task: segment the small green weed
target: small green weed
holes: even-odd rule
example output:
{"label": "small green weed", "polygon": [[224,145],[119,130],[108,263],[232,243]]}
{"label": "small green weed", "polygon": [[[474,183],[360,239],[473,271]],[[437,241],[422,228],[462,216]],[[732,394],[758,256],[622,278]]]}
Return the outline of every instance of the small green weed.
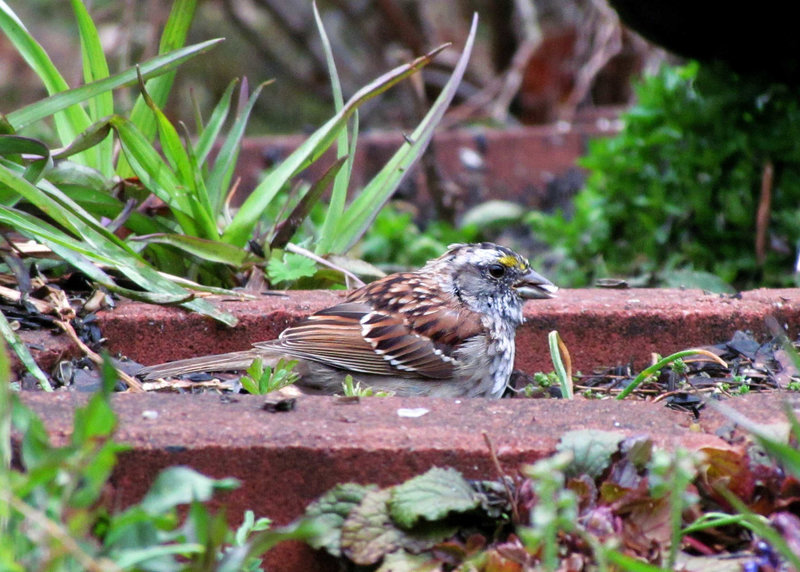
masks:
{"label": "small green weed", "polygon": [[288,360],[280,359],[273,368],[269,366],[264,367],[262,358],[256,358],[247,370],[247,374],[240,379],[243,388],[249,393],[255,395],[261,395],[279,390],[297,381],[298,376],[293,370],[297,364],[297,360]]}

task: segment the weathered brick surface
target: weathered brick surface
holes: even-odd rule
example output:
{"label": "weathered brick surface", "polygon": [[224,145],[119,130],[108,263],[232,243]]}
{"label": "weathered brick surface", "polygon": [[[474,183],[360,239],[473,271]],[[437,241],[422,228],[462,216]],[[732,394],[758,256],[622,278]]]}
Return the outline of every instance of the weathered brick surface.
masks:
{"label": "weathered brick surface", "polygon": [[[800,324],[800,289],[765,289],[746,292],[740,297],[706,294],[699,290],[633,289],[625,290],[582,289],[560,291],[556,299],[531,301],[525,305],[526,324],[519,329],[517,341],[517,367],[529,373],[552,370],[546,338],[549,331],[557,329],[570,350],[575,370],[589,371],[594,367],[624,364],[632,360],[639,369],[648,364],[652,352],[665,354],[699,345],[713,344],[729,339],[737,329],[751,330],[760,336],[766,336],[765,316],[773,315],[796,336]],[[240,324],[231,329],[204,317],[178,309],[123,302],[114,310],[100,315],[100,324],[111,350],[147,364],[205,354],[246,349],[252,342],[275,338],[282,329],[308,314],[337,302],[342,294],[328,291],[295,292],[277,296],[264,296],[256,301],[219,301],[220,306],[239,317]]]}
{"label": "weathered brick surface", "polygon": [[[616,430],[626,435],[649,434],[659,446],[671,448],[680,445],[693,449],[727,445],[713,433],[726,419],[716,412],[703,412],[699,426],[688,414],[670,410],[662,405],[638,401],[490,400],[479,399],[373,398],[345,404],[328,397],[299,397],[294,412],[268,413],[262,409],[263,397],[242,395],[226,401],[215,395],[119,394],[112,399],[120,420],[118,437],[133,447],[123,455],[113,478],[115,501],[120,508],[140,499],[161,469],[174,464],[187,465],[214,477],[235,476],[243,486],[221,499],[231,521],[237,522],[246,508],[285,524],[300,515],[309,502],[337,483],[350,481],[391,485],[436,466],[453,466],[470,478],[495,478],[495,471],[482,433],[488,435],[506,472],[514,472],[521,463],[532,462],[552,452],[561,434],[572,429]],[[51,395],[24,393],[22,399],[41,415],[56,443],[68,440],[74,408],[85,401],[87,396],[64,392]],[[291,571],[326,569],[329,561],[299,544],[281,546],[269,556],[270,569]],[[781,394],[755,395],[731,402],[756,420],[773,422],[781,418]],[[424,407],[429,413],[417,418],[399,417],[397,409]]]}
{"label": "weathered brick surface", "polygon": [[[470,477],[493,477],[493,466],[482,436],[484,430],[490,438],[506,471],[551,453],[562,432],[581,428],[617,430],[630,434],[648,433],[662,446],[725,446],[713,432],[726,421],[720,414],[706,409],[697,425],[685,414],[646,402],[531,400],[467,400],[376,398],[345,405],[332,398],[301,396],[295,411],[279,414],[262,411],[263,397],[239,395],[226,403],[216,395],[122,394],[113,398],[121,419],[119,438],[132,444],[113,479],[120,507],[139,499],[161,468],[184,463],[212,476],[236,476],[244,485],[224,499],[230,519],[236,521],[247,507],[282,524],[298,516],[306,504],[339,481],[396,483],[435,465],[456,467]],[[557,299],[528,302],[525,311],[528,321],[518,335],[518,367],[529,372],[552,369],[546,343],[547,332],[556,328],[569,346],[576,371],[634,360],[640,369],[650,360],[650,352],[669,352],[728,339],[736,329],[749,329],[766,338],[765,316],[773,315],[796,336],[800,325],[800,289],[752,291],[736,298],[679,290],[586,290],[563,290]],[[281,296],[265,296],[257,301],[218,301],[225,309],[239,316],[240,324],[232,329],[182,310],[125,302],[98,317],[110,348],[146,364],[201,354],[247,348],[251,342],[275,337],[282,329],[311,312],[335,303],[342,295],[334,292],[294,292]],[[85,396],[65,392],[52,395],[25,393],[23,398],[42,415],[56,440],[69,438],[72,410]],[[280,570],[323,570],[332,563],[300,545],[284,545],[270,554],[269,562]],[[773,422],[782,418],[781,401],[786,394],[776,393],[737,399],[734,403],[755,420]],[[402,407],[426,407],[429,413],[417,419],[400,418],[396,411]]]}

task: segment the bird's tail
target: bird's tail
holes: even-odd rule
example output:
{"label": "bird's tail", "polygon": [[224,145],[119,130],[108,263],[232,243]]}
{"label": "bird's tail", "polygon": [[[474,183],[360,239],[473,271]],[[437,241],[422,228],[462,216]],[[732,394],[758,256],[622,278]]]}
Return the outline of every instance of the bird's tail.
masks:
{"label": "bird's tail", "polygon": [[200,372],[212,372],[247,369],[257,357],[265,358],[264,351],[248,350],[215,355],[197,357],[144,367],[137,371],[136,375],[145,379],[169,378],[184,374]]}

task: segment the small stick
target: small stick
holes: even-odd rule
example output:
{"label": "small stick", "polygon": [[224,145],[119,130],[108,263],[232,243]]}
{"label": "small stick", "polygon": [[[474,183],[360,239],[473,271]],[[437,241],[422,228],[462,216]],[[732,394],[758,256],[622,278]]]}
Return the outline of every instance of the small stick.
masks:
{"label": "small stick", "polygon": [[513,495],[507,481],[507,476],[504,472],[500,464],[491,440],[486,431],[485,430],[481,432],[490,454],[490,457],[495,467],[495,469],[502,482],[511,505],[513,522],[516,524],[520,523],[520,518],[518,509]]}

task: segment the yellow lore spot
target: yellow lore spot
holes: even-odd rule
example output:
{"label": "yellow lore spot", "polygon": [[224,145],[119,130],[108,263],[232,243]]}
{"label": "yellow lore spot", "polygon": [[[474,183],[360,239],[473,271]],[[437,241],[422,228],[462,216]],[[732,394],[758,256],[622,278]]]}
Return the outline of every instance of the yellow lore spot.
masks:
{"label": "yellow lore spot", "polygon": [[522,259],[511,255],[505,255],[499,258],[498,262],[509,268],[523,269],[527,266],[526,262]]}

